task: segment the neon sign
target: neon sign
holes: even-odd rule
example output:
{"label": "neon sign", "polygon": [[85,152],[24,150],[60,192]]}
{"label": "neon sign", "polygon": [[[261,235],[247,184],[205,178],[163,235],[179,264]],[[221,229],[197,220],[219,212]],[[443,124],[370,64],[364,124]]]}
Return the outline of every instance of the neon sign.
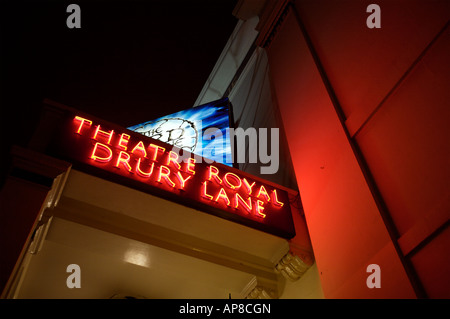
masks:
{"label": "neon sign", "polygon": [[218,216],[286,238],[292,238],[295,234],[287,191],[228,166],[218,163],[208,164],[189,153],[181,158],[176,147],[131,131],[84,116],[77,115],[68,120],[63,133],[58,135],[55,148],[59,155],[69,158],[75,165],[78,163],[120,176],[121,181],[133,183],[156,194]]}

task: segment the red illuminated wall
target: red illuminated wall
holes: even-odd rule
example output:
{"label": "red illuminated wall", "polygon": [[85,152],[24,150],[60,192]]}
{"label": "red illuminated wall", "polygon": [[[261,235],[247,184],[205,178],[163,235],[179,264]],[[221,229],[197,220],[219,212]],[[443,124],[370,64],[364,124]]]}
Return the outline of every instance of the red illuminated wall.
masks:
{"label": "red illuminated wall", "polygon": [[[450,6],[449,1],[337,1],[333,0],[315,1],[297,0],[283,10],[284,1],[269,1],[261,15],[259,44],[267,50],[273,87],[283,120],[325,297],[332,298],[411,298],[419,297],[450,298],[449,254],[450,236],[448,221],[450,214],[450,150],[449,146],[450,92],[448,88],[450,81],[450,29],[448,25]],[[381,29],[369,29],[366,25],[366,8],[371,3],[377,3],[381,9]],[[381,266],[381,288],[368,289],[366,267],[373,263]]]}

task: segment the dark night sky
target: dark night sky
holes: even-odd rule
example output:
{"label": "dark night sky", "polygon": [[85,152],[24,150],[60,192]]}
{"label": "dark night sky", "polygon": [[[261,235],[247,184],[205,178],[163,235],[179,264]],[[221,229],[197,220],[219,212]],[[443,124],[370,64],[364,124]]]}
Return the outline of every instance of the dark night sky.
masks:
{"label": "dark night sky", "polygon": [[[232,12],[237,0],[202,0],[92,1],[56,1],[16,1],[2,2],[0,6],[1,100],[2,136],[8,136],[8,144],[25,145],[38,117],[42,100],[48,98],[126,127],[192,106],[206,81],[237,22]],[[70,13],[65,13],[69,3],[77,3],[81,8],[81,29],[68,29],[65,21]]]}

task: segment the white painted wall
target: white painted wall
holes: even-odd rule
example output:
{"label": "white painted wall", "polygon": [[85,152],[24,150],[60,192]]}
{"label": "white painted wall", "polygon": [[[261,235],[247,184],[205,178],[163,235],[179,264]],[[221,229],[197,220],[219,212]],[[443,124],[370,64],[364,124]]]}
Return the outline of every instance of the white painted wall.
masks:
{"label": "white painted wall", "polygon": [[279,299],[323,299],[324,297],[320,281],[320,276],[317,267],[316,263],[314,263],[298,281],[292,282],[287,280],[283,292]]}

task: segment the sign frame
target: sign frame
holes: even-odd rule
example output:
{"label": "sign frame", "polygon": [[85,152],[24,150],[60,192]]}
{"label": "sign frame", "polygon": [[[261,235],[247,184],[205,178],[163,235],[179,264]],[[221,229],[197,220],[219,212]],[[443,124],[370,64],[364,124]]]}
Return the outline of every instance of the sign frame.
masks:
{"label": "sign frame", "polygon": [[[45,154],[71,162],[75,169],[187,206],[209,214],[287,239],[292,239],[296,234],[290,205],[294,191],[220,163],[194,162],[195,156],[190,153],[185,156],[186,161],[181,163],[179,168],[175,163],[175,153],[181,154],[187,152],[173,146],[100,119],[72,108],[66,107],[58,104],[56,110],[47,106],[46,115],[32,140],[41,144],[40,148]],[[138,154],[143,152],[142,148],[137,146],[141,141],[147,151],[156,149],[156,153],[147,154],[146,164],[140,162]],[[152,179],[144,174],[150,172],[150,157],[155,157]],[[141,172],[143,176],[138,176]],[[183,183],[185,187],[180,187]]]}

